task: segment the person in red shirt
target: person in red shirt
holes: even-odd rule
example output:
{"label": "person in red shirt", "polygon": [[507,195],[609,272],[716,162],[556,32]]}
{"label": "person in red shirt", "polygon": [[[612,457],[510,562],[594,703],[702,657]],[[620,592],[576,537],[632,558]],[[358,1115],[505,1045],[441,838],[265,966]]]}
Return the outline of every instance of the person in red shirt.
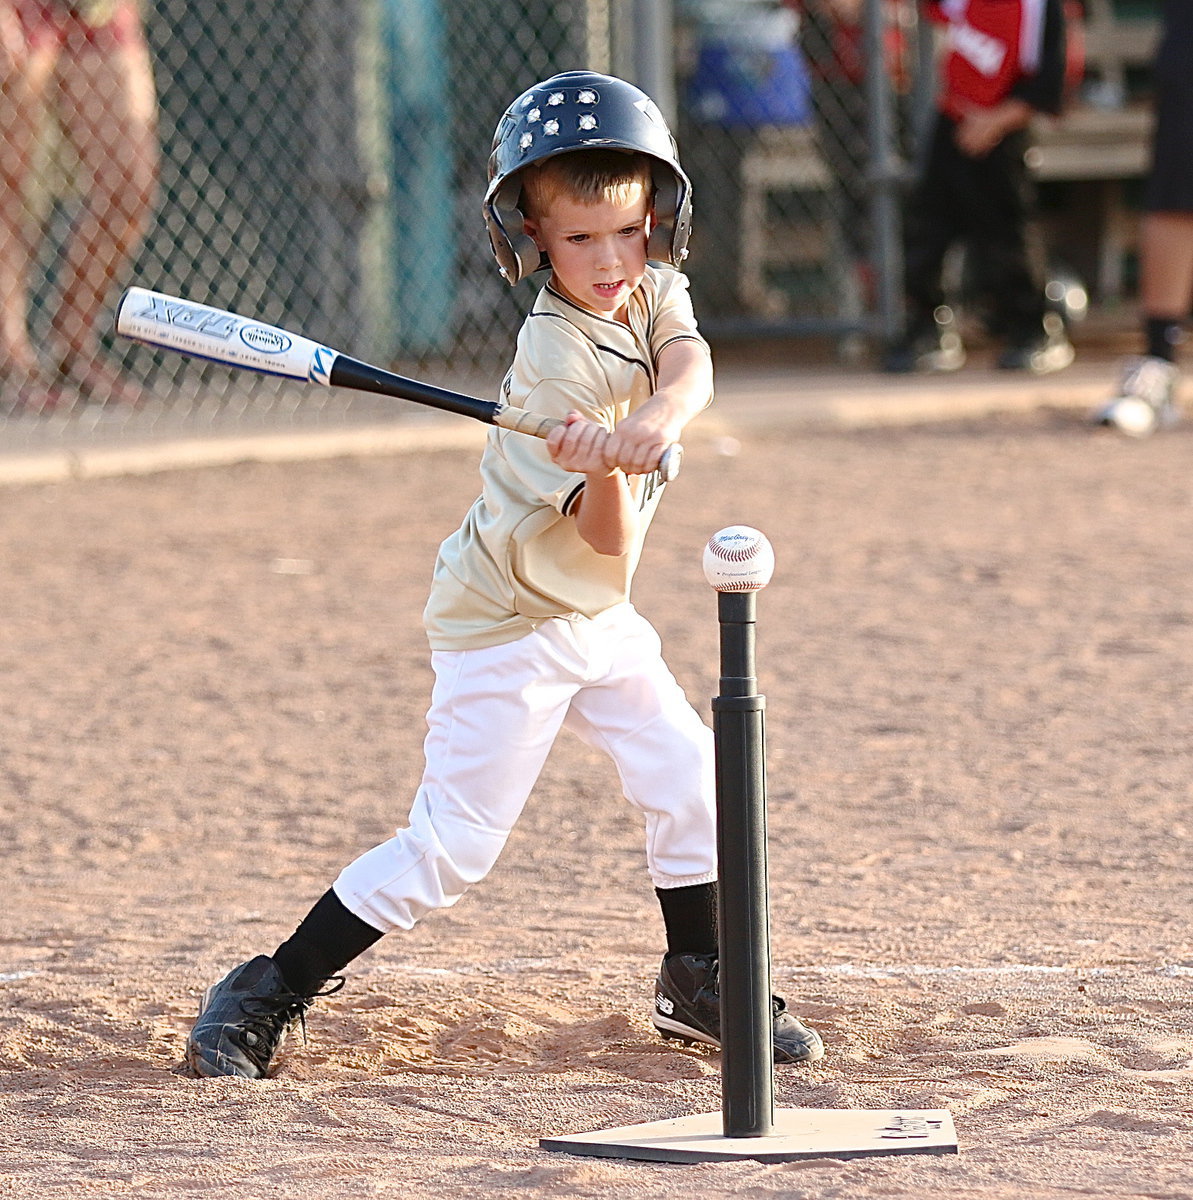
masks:
{"label": "person in red shirt", "polygon": [[922,167],[909,196],[904,215],[904,280],[909,317],[903,335],[885,350],[883,365],[887,371],[952,370],[964,365],[965,353],[952,311],[945,302],[942,273],[945,256],[955,243],[964,241],[980,263],[989,300],[989,331],[1005,343],[996,365],[1041,374],[1067,367],[1075,355],[1060,314],[1050,309],[1045,297],[1042,265],[1033,261],[1027,233],[1034,192],[1025,159],[1028,124],[1037,112],[1057,114],[1061,108],[1066,78],[1064,0],[938,0],[922,5],[927,16],[944,26],[945,40],[937,112]]}

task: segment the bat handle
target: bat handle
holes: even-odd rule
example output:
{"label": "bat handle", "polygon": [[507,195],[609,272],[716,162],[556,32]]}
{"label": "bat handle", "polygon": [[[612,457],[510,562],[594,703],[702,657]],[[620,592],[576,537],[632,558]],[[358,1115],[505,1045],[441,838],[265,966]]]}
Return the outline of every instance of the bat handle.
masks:
{"label": "bat handle", "polygon": [[[494,412],[493,423],[505,429],[528,434],[545,439],[553,430],[565,423],[562,419],[534,413],[525,409],[502,405]],[[679,443],[674,443],[664,449],[656,466],[662,482],[670,482],[678,476],[682,464],[683,448]]]}

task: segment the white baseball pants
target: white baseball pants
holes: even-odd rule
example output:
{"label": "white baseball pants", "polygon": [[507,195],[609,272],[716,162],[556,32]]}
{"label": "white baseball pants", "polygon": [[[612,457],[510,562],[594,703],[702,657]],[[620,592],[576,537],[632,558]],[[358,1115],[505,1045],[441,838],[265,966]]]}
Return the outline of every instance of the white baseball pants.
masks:
{"label": "white baseball pants", "polygon": [[645,815],[647,868],[656,887],[667,888],[712,882],[716,877],[715,801],[712,733],[692,707],[662,659],[658,633],[630,604],[622,604],[593,619],[552,619],[515,643],[473,650],[432,652],[434,684],[425,743],[425,771],[405,828],[346,867],[334,884],[336,894],[353,913],[379,930],[409,929],[429,911],[454,904],[472,884],[482,880],[496,862],[541,771],[560,728],[565,726],[615,760],[625,797]]}

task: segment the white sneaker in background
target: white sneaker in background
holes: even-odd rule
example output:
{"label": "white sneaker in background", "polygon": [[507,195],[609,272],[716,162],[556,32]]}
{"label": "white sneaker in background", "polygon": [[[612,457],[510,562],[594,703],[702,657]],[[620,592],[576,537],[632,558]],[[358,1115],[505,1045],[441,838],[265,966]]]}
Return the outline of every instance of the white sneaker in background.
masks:
{"label": "white sneaker in background", "polygon": [[1177,423],[1179,416],[1174,393],[1180,373],[1174,364],[1163,359],[1150,356],[1138,356],[1125,360],[1115,396],[1093,415],[1093,420],[1099,424],[1113,427],[1130,436],[1145,437],[1162,428],[1167,428]]}

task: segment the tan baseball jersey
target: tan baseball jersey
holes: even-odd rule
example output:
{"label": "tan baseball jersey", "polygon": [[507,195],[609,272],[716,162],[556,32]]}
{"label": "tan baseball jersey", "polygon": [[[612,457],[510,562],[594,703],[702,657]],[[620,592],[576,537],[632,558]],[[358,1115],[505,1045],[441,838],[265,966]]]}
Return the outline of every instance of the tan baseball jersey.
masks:
{"label": "tan baseball jersey", "polygon": [[[665,485],[656,474],[629,477],[641,513],[632,547],[622,556],[599,555],[577,533],[571,514],[586,479],[553,463],[541,439],[494,428],[481,459],[482,491],[457,531],[442,543],[423,620],[433,650],[451,650],[494,646],[521,638],[550,617],[593,616],[627,599],[645,535]],[[541,291],[520,332],[514,362],[502,385],[506,403],[561,418],[573,410],[609,429],[647,400],[657,387],[656,366],[661,350],[678,339],[703,340],[698,332],[684,276],[672,269],[651,265],[627,305],[628,325],[581,308],[549,284]]]}

